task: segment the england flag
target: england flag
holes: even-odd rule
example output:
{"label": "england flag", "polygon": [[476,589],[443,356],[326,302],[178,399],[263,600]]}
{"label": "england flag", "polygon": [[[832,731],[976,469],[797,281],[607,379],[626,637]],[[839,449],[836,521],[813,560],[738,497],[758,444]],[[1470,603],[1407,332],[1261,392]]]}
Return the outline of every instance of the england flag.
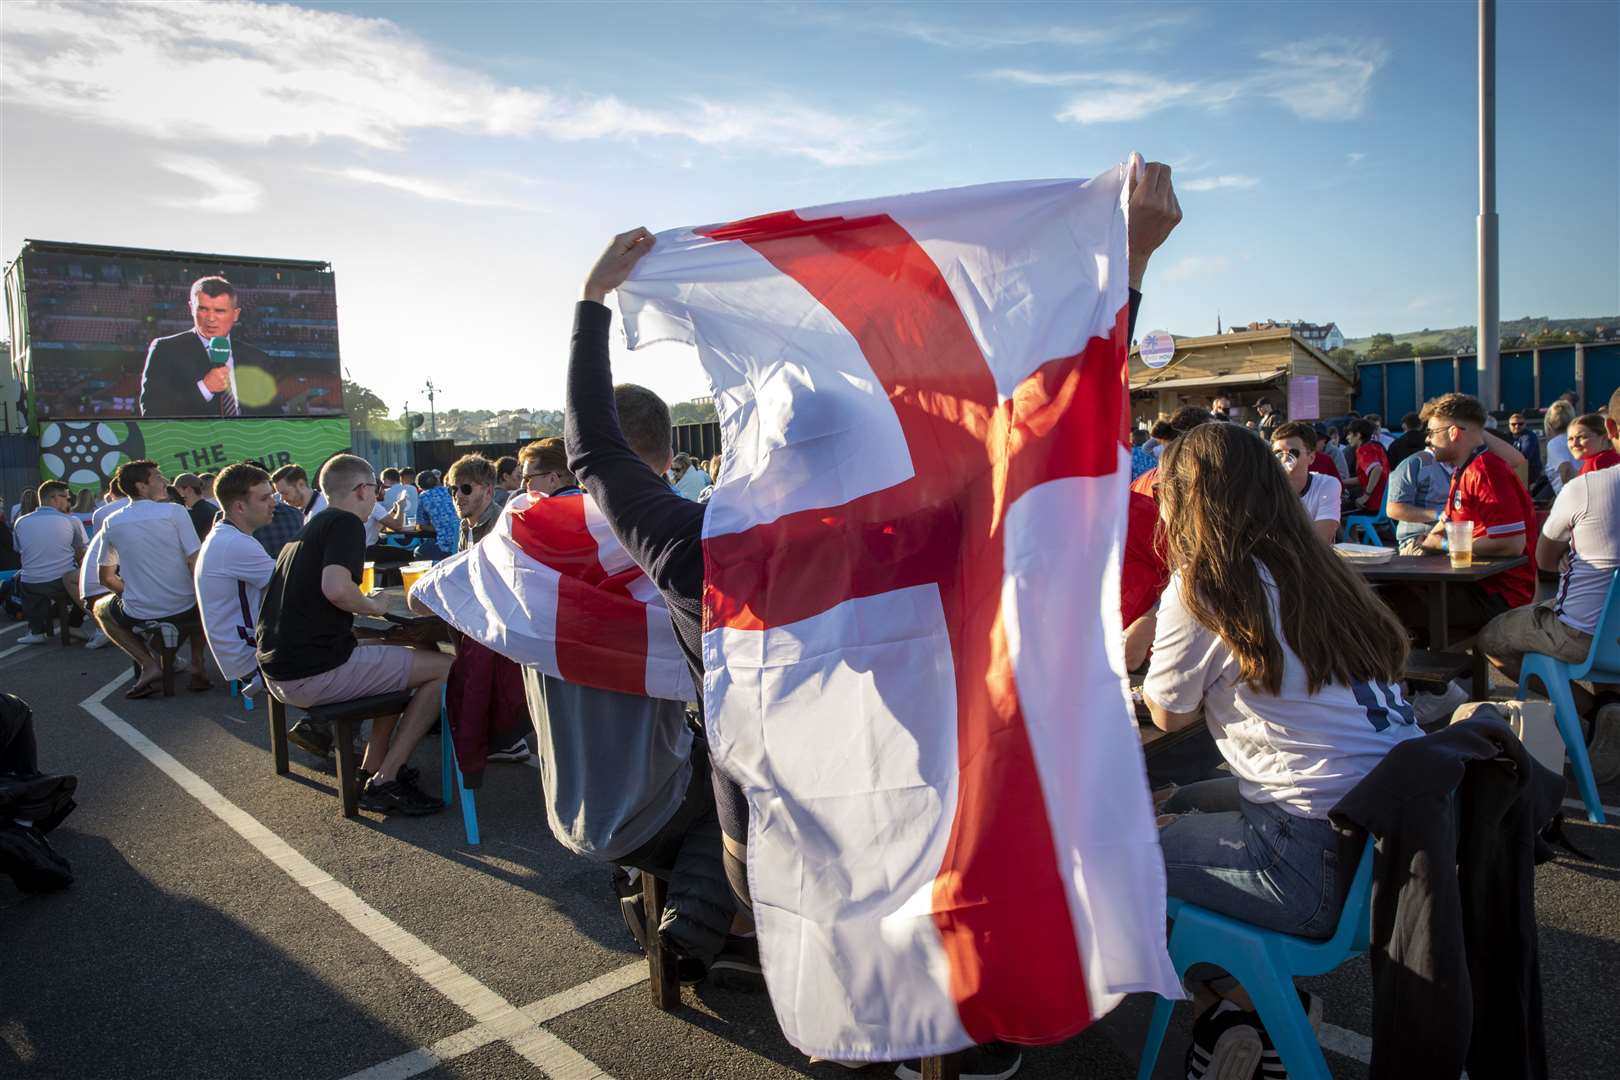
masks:
{"label": "england flag", "polygon": [[884,1060],[946,1052],[998,1038],[1035,1045],[1069,1038],[1134,990],[1181,996],[1165,947],[1165,877],[1140,745],[1123,672],[1118,575],[1126,514],[1127,170],[1123,165],[1094,179],[1007,183],[812,208],[663,233],[618,294],[630,348],[667,339],[693,344],[713,385],[726,455],[705,519],[704,704],[713,761],[744,788],[750,805],[749,876],[766,979],[783,1032],[803,1052],[840,1059]]}

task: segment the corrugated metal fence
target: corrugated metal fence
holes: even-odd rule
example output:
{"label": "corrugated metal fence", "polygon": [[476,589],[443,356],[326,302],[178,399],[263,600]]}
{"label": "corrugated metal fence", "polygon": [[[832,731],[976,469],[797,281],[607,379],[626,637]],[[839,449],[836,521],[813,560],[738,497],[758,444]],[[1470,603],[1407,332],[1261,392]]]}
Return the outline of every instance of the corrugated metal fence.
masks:
{"label": "corrugated metal fence", "polygon": [[[1543,408],[1568,390],[1578,393],[1581,411],[1597,411],[1620,385],[1620,341],[1502,351],[1500,360],[1502,408],[1511,411]],[[1475,355],[1445,355],[1408,359],[1368,362],[1357,367],[1357,389],[1353,407],[1360,413],[1379,413],[1392,428],[1406,412],[1416,412],[1422,402],[1451,391],[1478,394],[1478,373]]]}

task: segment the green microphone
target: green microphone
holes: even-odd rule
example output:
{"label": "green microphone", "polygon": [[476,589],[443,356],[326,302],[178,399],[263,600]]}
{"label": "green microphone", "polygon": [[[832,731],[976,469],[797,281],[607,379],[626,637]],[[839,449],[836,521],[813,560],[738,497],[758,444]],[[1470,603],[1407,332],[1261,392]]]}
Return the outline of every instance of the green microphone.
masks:
{"label": "green microphone", "polygon": [[231,351],[228,335],[227,337],[211,337],[208,347],[209,354],[212,362],[215,366],[224,365],[229,362]]}

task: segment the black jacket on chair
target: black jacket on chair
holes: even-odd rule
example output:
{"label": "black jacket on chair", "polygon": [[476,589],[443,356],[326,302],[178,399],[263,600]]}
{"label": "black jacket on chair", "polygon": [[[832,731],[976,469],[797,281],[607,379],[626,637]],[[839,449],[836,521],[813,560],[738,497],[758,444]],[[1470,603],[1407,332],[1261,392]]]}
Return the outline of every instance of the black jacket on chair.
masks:
{"label": "black jacket on chair", "polygon": [[[197,385],[214,365],[207,346],[193,329],[177,334],[155,339],[150,344],[141,379],[138,414],[143,417],[219,417],[221,413],[219,396],[206,400]],[[231,346],[233,366],[240,372],[244,367],[257,367],[273,375],[267,354],[258,347],[232,339]],[[253,408],[239,402],[239,415],[281,415],[281,409],[273,402]]]}
{"label": "black jacket on chair", "polygon": [[1415,1077],[1450,1080],[1466,1069],[1472,1080],[1543,1080],[1547,1075],[1534,901],[1534,871],[1539,833],[1560,808],[1565,780],[1534,761],[1495,709],[1484,708],[1468,720],[1425,737],[1401,743],[1332,810],[1334,821],[1363,827],[1377,839],[1372,890],[1371,962],[1374,981],[1373,1045],[1370,1074],[1374,1079]]}

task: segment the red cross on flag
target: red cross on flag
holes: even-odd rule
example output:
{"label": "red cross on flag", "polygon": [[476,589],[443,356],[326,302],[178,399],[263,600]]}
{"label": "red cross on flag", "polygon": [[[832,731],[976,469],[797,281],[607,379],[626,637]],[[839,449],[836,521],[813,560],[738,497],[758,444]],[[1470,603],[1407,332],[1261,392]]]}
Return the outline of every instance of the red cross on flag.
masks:
{"label": "red cross on flag", "polygon": [[749,872],[765,974],[779,1021],[791,1043],[813,1056],[879,1060],[945,1052],[996,1038],[1039,1044],[1071,1037],[1133,990],[1180,996],[1165,946],[1165,878],[1140,746],[1124,681],[1118,583],[1127,494],[1125,361],[1128,313],[1124,166],[1091,180],[1007,183],[807,209],[662,234],[618,294],[630,347],[668,338],[694,344],[713,386],[727,454],[705,517],[705,705],[714,762],[742,785],[750,801]]}
{"label": "red cross on flag", "polygon": [[695,699],[690,670],[678,646],[663,598],[618,542],[592,499],[584,494],[550,498],[515,495],[484,540],[466,552],[442,562],[419,579],[412,593],[455,629],[504,657],[566,681],[625,693],[684,701]]}

